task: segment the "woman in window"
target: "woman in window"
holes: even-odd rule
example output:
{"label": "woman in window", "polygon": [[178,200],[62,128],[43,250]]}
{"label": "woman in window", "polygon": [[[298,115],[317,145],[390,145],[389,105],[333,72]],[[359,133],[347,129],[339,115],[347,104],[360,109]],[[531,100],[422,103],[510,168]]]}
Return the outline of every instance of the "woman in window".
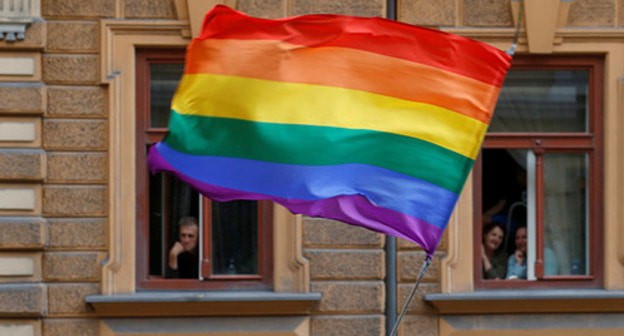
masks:
{"label": "woman in window", "polygon": [[507,255],[502,247],[502,243],[505,235],[505,227],[500,223],[496,222],[492,222],[485,225],[483,229],[482,253],[481,255],[483,268],[482,273],[484,279],[504,279],[506,275],[507,263]]}
{"label": "woman in window", "polygon": [[526,261],[527,245],[527,231],[526,227],[522,226],[516,229],[514,241],[515,243],[515,250],[513,254],[509,256],[507,267],[507,279],[527,279],[527,265]]}

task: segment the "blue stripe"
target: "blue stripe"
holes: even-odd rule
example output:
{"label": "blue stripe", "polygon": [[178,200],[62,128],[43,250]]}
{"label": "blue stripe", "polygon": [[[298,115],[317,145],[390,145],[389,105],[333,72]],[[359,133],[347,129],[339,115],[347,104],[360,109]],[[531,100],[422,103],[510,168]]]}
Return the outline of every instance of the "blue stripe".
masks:
{"label": "blue stripe", "polygon": [[282,164],[235,158],[191,155],[179,152],[162,143],[158,143],[156,148],[163,158],[173,167],[191,178],[210,184],[221,186],[225,188],[275,196],[287,199],[314,200],[326,199],[342,195],[361,195],[366,197],[375,205],[393,210],[425,221],[439,228],[445,227],[458,197],[456,194],[430,183],[385,169],[361,164],[346,164],[330,166],[315,166]]}

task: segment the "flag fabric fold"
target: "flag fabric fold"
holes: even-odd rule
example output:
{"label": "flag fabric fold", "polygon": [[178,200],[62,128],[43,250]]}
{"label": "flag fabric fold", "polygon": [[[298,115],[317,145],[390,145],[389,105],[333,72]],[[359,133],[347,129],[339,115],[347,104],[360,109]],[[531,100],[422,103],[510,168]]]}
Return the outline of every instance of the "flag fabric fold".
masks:
{"label": "flag fabric fold", "polygon": [[188,183],[204,195],[216,201],[243,199],[275,201],[295,213],[334,219],[413,241],[430,254],[435,250],[479,150],[511,59],[504,52],[485,44],[459,36],[379,18],[366,18],[336,15],[310,15],[274,20],[253,18],[224,6],[216,6],[205,18],[202,31],[188,46],[184,73],[172,102],[168,136],[152,147],[148,157],[151,172],[168,171]]}

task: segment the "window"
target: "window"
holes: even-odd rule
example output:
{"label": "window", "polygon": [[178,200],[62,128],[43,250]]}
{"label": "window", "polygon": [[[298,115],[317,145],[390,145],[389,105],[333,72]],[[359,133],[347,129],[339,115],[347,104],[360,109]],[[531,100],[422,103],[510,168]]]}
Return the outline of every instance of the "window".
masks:
{"label": "window", "polygon": [[602,73],[603,61],[601,57],[516,57],[501,92],[495,114],[484,142],[481,154],[475,165],[475,244],[475,286],[483,288],[550,287],[600,287],[602,278],[601,254],[602,246]]}
{"label": "window", "polygon": [[[163,139],[167,131],[170,102],[183,72],[184,62],[184,50],[158,50],[141,50],[137,52],[137,123],[136,127],[137,141],[137,283],[139,289],[195,289],[200,288],[223,289],[269,289],[272,285],[271,261],[272,257],[272,207],[270,203],[253,201],[213,202],[201,196],[187,185],[169,174],[161,173],[154,175],[149,174],[146,159],[148,150],[151,145]],[[169,266],[169,255],[174,246],[187,231],[177,224],[185,218],[197,223],[197,239],[190,238],[196,244],[185,245],[184,237],[181,241],[184,249],[190,249],[193,253],[186,253],[187,259],[176,258],[180,264],[176,273]]]}

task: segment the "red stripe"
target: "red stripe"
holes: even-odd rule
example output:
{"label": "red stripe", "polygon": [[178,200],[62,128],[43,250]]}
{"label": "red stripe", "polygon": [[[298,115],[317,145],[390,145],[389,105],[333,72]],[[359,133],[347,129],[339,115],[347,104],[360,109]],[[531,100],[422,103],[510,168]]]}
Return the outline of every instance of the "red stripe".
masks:
{"label": "red stripe", "polygon": [[511,57],[502,51],[489,45],[465,37],[380,18],[367,18],[337,15],[309,15],[273,20],[250,17],[220,4],[214,8],[205,17],[202,31],[198,39],[211,39],[278,40],[293,44],[311,47],[322,47],[331,46],[357,49],[432,66],[475,79],[498,87],[502,86],[506,72],[510,65]]}

